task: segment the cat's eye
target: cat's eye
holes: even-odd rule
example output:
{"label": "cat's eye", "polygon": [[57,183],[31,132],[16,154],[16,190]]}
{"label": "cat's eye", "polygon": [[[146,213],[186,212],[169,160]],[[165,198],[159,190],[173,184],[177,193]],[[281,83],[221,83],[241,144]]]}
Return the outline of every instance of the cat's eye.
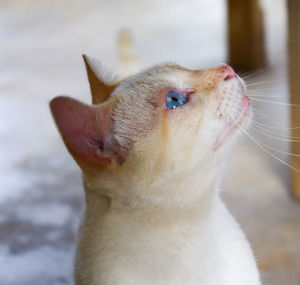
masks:
{"label": "cat's eye", "polygon": [[187,100],[186,96],[185,96],[179,92],[174,90],[170,91],[169,91],[166,98],[166,108],[169,109],[173,109],[179,107],[183,105],[187,102]]}

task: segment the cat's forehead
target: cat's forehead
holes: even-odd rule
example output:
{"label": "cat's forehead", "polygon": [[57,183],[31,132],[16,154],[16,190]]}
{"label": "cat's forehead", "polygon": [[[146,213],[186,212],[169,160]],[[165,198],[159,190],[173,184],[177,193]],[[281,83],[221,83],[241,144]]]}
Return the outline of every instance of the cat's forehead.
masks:
{"label": "cat's forehead", "polygon": [[164,88],[169,87],[181,89],[189,88],[189,79],[191,71],[180,66],[179,65],[167,63],[167,64],[158,65],[150,68],[144,71],[123,80],[113,93],[112,96],[118,95],[122,95],[123,92],[127,93],[132,91],[136,91],[140,93],[154,93]]}

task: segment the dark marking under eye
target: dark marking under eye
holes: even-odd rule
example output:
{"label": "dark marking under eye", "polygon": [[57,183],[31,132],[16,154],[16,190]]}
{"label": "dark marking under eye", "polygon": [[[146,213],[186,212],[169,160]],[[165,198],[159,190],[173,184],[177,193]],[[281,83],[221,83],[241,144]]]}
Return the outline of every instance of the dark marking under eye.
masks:
{"label": "dark marking under eye", "polygon": [[104,151],[104,142],[102,140],[90,139],[89,142],[92,147],[98,149],[102,152]]}

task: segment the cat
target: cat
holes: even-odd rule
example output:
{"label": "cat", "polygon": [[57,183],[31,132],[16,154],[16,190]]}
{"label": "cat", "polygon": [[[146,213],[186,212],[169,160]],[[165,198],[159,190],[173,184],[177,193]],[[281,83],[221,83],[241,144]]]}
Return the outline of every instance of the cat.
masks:
{"label": "cat", "polygon": [[66,147],[82,170],[86,202],[86,209],[79,229],[75,263],[75,285],[239,285],[260,285],[260,279],[253,253],[240,227],[228,211],[219,195],[218,185],[223,165],[236,141],[251,122],[252,116],[250,101],[244,94],[246,86],[230,66],[224,65],[202,70],[191,70],[172,63],[163,64],[152,67],[116,83],[106,83],[95,61],[84,55],[94,105],[88,105],[71,98],[62,96],[54,98],[50,103],[52,114]]}

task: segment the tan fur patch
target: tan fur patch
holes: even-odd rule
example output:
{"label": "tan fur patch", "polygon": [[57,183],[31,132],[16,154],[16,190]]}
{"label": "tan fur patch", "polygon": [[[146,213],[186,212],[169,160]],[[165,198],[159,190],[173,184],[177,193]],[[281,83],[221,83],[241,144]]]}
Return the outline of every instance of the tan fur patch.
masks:
{"label": "tan fur patch", "polygon": [[91,91],[92,99],[92,103],[95,104],[99,104],[105,102],[108,98],[109,96],[118,85],[119,83],[110,84],[105,82],[103,78],[105,73],[103,68],[100,63],[100,62],[85,55],[83,55],[84,62],[85,64]]}

